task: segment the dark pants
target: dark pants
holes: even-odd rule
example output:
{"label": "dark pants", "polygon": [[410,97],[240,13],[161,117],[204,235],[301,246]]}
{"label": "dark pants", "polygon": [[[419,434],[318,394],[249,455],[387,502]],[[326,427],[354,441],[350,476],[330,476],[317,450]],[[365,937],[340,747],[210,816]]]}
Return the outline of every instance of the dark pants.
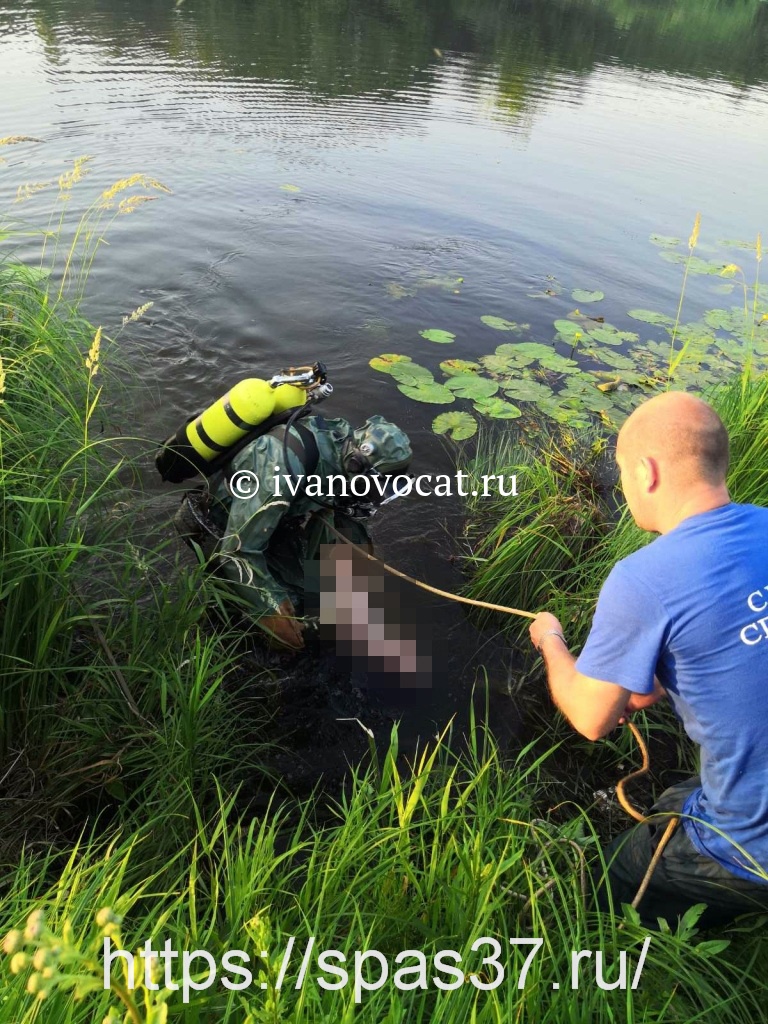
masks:
{"label": "dark pants", "polygon": [[[638,908],[642,922],[646,927],[657,928],[657,918],[665,918],[674,928],[676,919],[697,902],[708,904],[699,922],[699,927],[706,928],[727,924],[741,914],[768,910],[768,883],[743,879],[733,874],[713,859],[703,855],[692,845],[681,821],[665,847]],[[614,839],[604,852],[615,912],[620,912],[620,904],[632,902],[670,819],[666,816],[647,823],[641,823]],[[650,813],[679,812],[689,794],[701,784],[699,778],[695,777],[664,791]],[[598,907],[603,910],[608,910],[608,895],[602,885],[598,892]]]}

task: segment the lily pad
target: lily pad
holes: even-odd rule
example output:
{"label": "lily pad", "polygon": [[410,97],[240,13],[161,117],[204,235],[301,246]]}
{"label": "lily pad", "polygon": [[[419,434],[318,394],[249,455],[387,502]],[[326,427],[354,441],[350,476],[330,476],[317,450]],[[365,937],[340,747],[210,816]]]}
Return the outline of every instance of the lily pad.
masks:
{"label": "lily pad", "polygon": [[584,304],[600,301],[606,297],[603,292],[599,290],[591,291],[577,288],[572,291],[571,296],[574,301]]}
{"label": "lily pad", "polygon": [[370,359],[369,364],[372,368],[381,372],[391,373],[394,365],[403,362],[412,362],[411,357],[404,355],[391,353],[387,353]]}
{"label": "lily pad", "polygon": [[635,365],[632,359],[622,353],[616,352],[611,349],[601,349],[596,353],[596,357],[599,361],[617,369],[632,369]]}
{"label": "lily pad", "polygon": [[495,316],[483,316],[479,319],[488,326],[498,330],[509,331],[515,330],[519,328],[519,325],[514,322],[509,321],[503,318]]}
{"label": "lily pad", "polygon": [[727,331],[743,329],[746,319],[743,309],[738,307],[734,310],[716,309],[706,311],[703,318],[705,324],[712,328]]}
{"label": "lily pad", "polygon": [[[524,364],[516,361],[506,356],[494,354],[481,357],[481,362],[486,370],[490,373],[501,376],[508,375],[517,371]],[[533,358],[529,358],[527,362],[532,362]]]}
{"label": "lily pad", "polygon": [[553,393],[551,388],[546,384],[526,378],[522,378],[502,384],[502,388],[506,396],[517,401],[530,401],[537,402],[543,399],[551,397]]}
{"label": "lily pad", "polygon": [[566,374],[576,374],[580,373],[580,369],[579,364],[575,361],[562,356],[552,350],[548,355],[540,357],[540,364],[543,368],[557,373]]}
{"label": "lily pad", "polygon": [[602,325],[589,331],[589,337],[603,344],[614,346],[618,346],[627,342],[635,342],[639,340],[639,335],[633,332],[625,331],[620,331],[611,325]]}
{"label": "lily pad", "polygon": [[650,234],[649,239],[653,244],[663,248],[673,248],[681,244],[682,240],[676,237],[657,234]]}
{"label": "lily pad", "polygon": [[452,343],[455,339],[455,334],[441,329],[427,329],[419,332],[420,336],[430,341],[441,344]]}
{"label": "lily pad", "polygon": [[673,318],[658,312],[642,309],[634,309],[628,311],[628,316],[634,319],[651,324],[669,326],[673,326],[674,322]]}
{"label": "lily pad", "polygon": [[583,338],[586,332],[582,325],[571,320],[563,319],[559,319],[554,322],[554,326],[559,336],[564,340],[572,344]]}
{"label": "lily pad", "polygon": [[478,424],[474,417],[467,412],[459,411],[452,411],[437,415],[432,424],[432,428],[435,433],[447,435],[457,442],[471,437],[476,433]]}
{"label": "lily pad", "polygon": [[556,396],[562,402],[572,402],[574,409],[587,409],[594,412],[611,409],[612,401],[610,395],[603,393],[596,382],[586,383],[580,381],[571,385],[571,383]]}
{"label": "lily pad", "polygon": [[539,402],[539,410],[552,419],[559,423],[567,424],[574,429],[585,429],[591,425],[590,419],[582,408],[580,408],[577,400],[571,399],[563,401],[557,395],[551,399]]}
{"label": "lily pad", "polygon": [[[614,370],[610,371],[591,371],[593,376],[597,377],[606,382],[616,381],[617,377],[619,383],[636,386],[648,386],[649,379],[646,374],[634,369],[623,369],[618,372]],[[599,390],[605,391],[606,389],[598,385]],[[609,387],[608,391],[615,390]]]}
{"label": "lily pad", "polygon": [[687,264],[689,273],[707,275],[719,275],[729,265],[725,262],[716,260],[706,260],[699,257],[666,250],[660,253],[661,257],[669,262],[677,264]]}
{"label": "lily pad", "polygon": [[386,289],[391,298],[398,300],[407,297],[413,297],[416,293],[416,289],[407,287],[399,282],[391,281],[386,284]]}
{"label": "lily pad", "polygon": [[482,367],[479,363],[460,359],[449,359],[440,363],[440,368],[446,375],[451,376],[462,374],[472,373],[481,371]]}
{"label": "lily pad", "polygon": [[393,365],[390,371],[391,376],[400,383],[407,384],[414,384],[433,382],[434,380],[432,373],[425,367],[411,361],[406,362],[404,360]]}
{"label": "lily pad", "polygon": [[493,355],[481,357],[481,361],[486,369],[490,372],[502,375],[517,371],[531,363],[542,354],[553,351],[549,346],[539,345],[535,343],[505,343],[497,347]]}
{"label": "lily pad", "polygon": [[476,411],[485,416],[497,419],[514,419],[519,418],[522,414],[521,410],[516,406],[497,397],[491,397],[475,402],[474,407]]}
{"label": "lily pad", "polygon": [[446,382],[446,387],[459,397],[475,400],[480,400],[488,398],[496,393],[499,387],[498,382],[485,377],[474,374],[466,374],[450,377]]}
{"label": "lily pad", "polygon": [[398,388],[404,395],[417,401],[432,404],[453,404],[455,397],[452,392],[444,386],[434,381],[426,381],[415,384],[398,383]]}
{"label": "lily pad", "polygon": [[541,360],[555,353],[552,346],[536,342],[523,342],[518,345],[512,347],[514,348],[516,355],[529,357],[533,359]]}

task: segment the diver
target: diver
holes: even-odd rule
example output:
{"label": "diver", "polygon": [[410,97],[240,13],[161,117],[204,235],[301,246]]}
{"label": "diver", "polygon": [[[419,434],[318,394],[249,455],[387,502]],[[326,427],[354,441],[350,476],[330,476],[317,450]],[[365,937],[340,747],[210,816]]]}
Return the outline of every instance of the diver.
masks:
{"label": "diver", "polygon": [[242,381],[209,408],[182,426],[162,447],[155,461],[163,479],[178,482],[200,472],[208,478],[207,486],[186,493],[173,522],[185,541],[199,548],[213,570],[245,606],[249,616],[280,646],[299,651],[304,645],[305,614],[313,606],[306,589],[326,545],[337,544],[339,533],[366,550],[372,549],[365,521],[397,495],[397,479],[411,463],[412,451],[408,437],[398,426],[375,414],[356,430],[346,419],[322,417],[313,406],[332,392],[323,363],[312,367],[287,370],[268,381],[253,379]]}

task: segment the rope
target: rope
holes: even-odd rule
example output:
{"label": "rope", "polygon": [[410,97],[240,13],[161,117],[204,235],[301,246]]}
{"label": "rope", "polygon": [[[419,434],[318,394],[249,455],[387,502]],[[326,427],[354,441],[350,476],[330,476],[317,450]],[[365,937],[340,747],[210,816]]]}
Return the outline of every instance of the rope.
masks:
{"label": "rope", "polygon": [[459,596],[432,586],[416,579],[401,571],[390,566],[354,543],[328,523],[324,525],[338,538],[342,540],[359,554],[369,560],[378,564],[389,573],[406,581],[428,592],[450,600],[503,613],[534,619],[537,617],[536,613]]}
{"label": "rope", "polygon": [[[632,806],[624,791],[627,783],[632,780],[646,774],[650,768],[650,760],[647,746],[637,726],[628,719],[626,723],[632,733],[640,749],[642,757],[642,766],[619,780],[616,786],[616,793],[620,804],[626,813],[640,823],[644,823],[650,820]],[[672,836],[680,821],[679,816],[673,816],[668,823],[665,831],[658,844],[636,894],[631,904],[632,908],[636,909],[643,897],[665,848]]]}
{"label": "rope", "polygon": [[[391,574],[408,582],[428,592],[450,600],[499,612],[535,619],[537,614],[523,610],[494,604],[459,596],[424,583],[395,568],[390,566],[354,543],[327,522],[326,527],[336,536],[368,560],[376,563]],[[621,778],[616,784],[616,794],[622,808],[631,817],[640,823],[650,820],[634,808],[625,793],[625,787],[630,781],[646,774],[650,768],[650,759],[647,746],[637,726],[627,719],[626,723],[641,750],[642,762],[641,767]],[[665,848],[680,821],[679,816],[672,816],[662,837],[658,844],[637,892],[631,904],[635,910],[643,897]]]}

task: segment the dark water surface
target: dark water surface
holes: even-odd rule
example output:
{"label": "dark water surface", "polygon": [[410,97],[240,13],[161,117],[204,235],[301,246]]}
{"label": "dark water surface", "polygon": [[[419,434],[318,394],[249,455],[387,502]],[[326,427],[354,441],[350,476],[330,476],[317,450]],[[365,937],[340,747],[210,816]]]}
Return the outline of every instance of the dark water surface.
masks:
{"label": "dark water surface", "polygon": [[[451,461],[430,426],[441,407],[410,402],[367,362],[381,352],[407,352],[436,371],[440,359],[479,355],[508,339],[479,322],[488,314],[531,324],[531,339],[551,340],[553,320],[572,310],[571,288],[601,288],[607,297],[599,312],[621,327],[629,307],[675,310],[681,270],[662,261],[648,239],[651,232],[688,237],[697,209],[703,213],[703,244],[768,230],[768,3],[757,0],[219,0],[85,2],[78,0],[2,2],[0,6],[0,136],[29,135],[44,141],[0,148],[0,210],[45,225],[57,190],[13,204],[19,184],[57,179],[78,155],[91,154],[90,175],[74,187],[66,216],[71,224],[103,188],[140,171],[174,190],[113,224],[90,274],[85,312],[113,334],[129,311],[153,301],[145,322],[130,325],[121,336],[121,350],[143,382],[128,431],[158,439],[239,378],[321,358],[330,366],[336,393],[326,412],[356,420],[376,411],[401,423],[413,439],[419,472],[446,471]],[[409,498],[385,510],[376,524],[376,540],[389,560],[440,586],[456,587],[459,573],[449,560],[458,509],[446,499]],[[476,664],[490,658],[455,608],[427,600],[435,645],[445,657],[428,706],[440,721],[461,706]],[[451,347],[425,342],[417,332],[434,326],[458,335]],[[547,299],[529,297],[546,286],[549,274],[564,284],[563,294]],[[147,482],[165,513],[173,506],[147,469]]]}

